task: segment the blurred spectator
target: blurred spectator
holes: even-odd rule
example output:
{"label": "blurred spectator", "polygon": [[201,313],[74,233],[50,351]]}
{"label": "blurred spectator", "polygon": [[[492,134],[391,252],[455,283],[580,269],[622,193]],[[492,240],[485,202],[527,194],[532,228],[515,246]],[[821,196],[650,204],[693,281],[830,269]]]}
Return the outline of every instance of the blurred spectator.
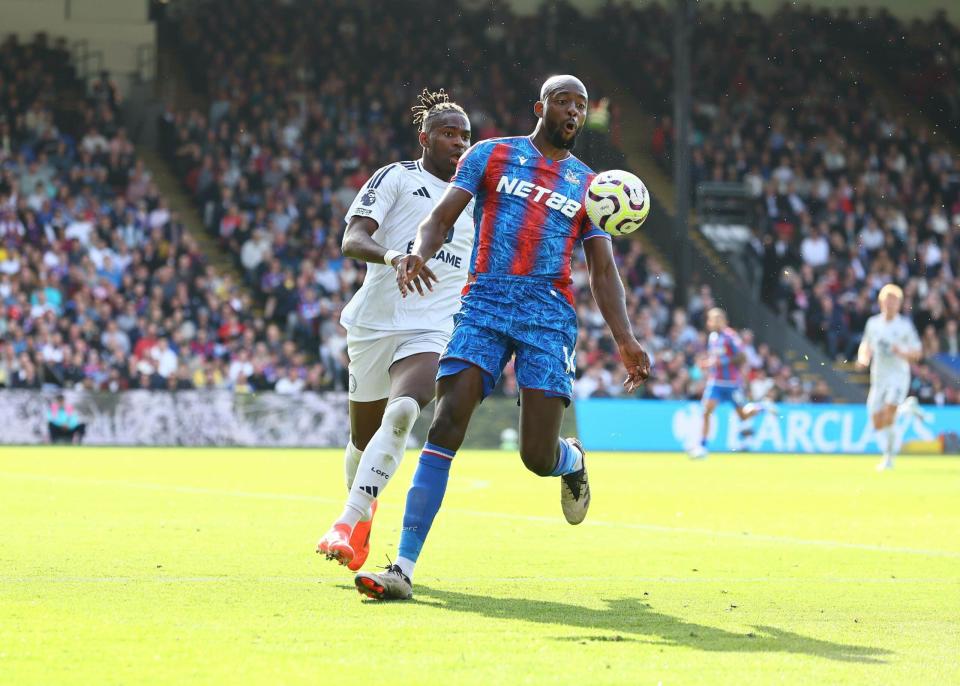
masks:
{"label": "blurred spectator", "polygon": [[85,435],[86,425],[80,421],[75,408],[66,402],[65,397],[59,393],[47,409],[47,418],[50,443],[69,443],[76,445],[81,443]]}

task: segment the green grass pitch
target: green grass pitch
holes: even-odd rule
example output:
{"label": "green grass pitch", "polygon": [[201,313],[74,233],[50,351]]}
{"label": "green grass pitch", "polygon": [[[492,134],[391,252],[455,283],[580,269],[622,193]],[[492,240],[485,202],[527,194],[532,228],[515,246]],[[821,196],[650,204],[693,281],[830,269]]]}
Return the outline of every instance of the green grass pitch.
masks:
{"label": "green grass pitch", "polygon": [[[589,454],[594,503],[585,524],[572,528],[561,519],[557,481],[533,477],[511,453],[466,451],[456,457],[447,498],[420,561],[413,602],[386,604],[360,599],[349,573],[313,553],[315,541],[339,512],[344,492],[341,456],[337,451],[101,448],[0,448],[0,684],[542,684],[960,684],[960,459],[905,456],[892,473],[875,473],[873,457],[719,455],[697,464],[676,455]],[[372,563],[395,553],[405,493],[416,461],[411,452],[382,504],[374,529]]]}

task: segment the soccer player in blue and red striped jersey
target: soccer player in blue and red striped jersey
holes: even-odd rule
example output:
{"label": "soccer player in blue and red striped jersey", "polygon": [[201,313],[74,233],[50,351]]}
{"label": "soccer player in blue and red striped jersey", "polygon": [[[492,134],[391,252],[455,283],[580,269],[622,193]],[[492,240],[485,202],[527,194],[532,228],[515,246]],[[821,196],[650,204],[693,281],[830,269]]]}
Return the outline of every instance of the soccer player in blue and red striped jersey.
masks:
{"label": "soccer player in blue and red striped jersey", "polygon": [[413,568],[444,495],[450,466],[463,440],[473,412],[494,387],[506,363],[513,356],[520,395],[520,456],[525,466],[540,477],[560,477],[561,505],[567,521],[575,525],[585,518],[590,498],[583,448],[577,439],[560,437],[561,420],[572,395],[577,327],[570,276],[572,255],[576,245],[583,245],[593,294],[618,346],[628,376],[624,384],[629,393],[647,378],[650,360],[632,332],[627,316],[623,286],[615,264],[609,235],[591,224],[584,209],[584,195],[595,173],[570,152],[586,118],[588,95],[584,84],[574,76],[558,76],[547,79],[533,108],[538,121],[532,135],[486,140],[472,147],[462,157],[447,192],[419,228],[413,250],[397,268],[400,291],[414,298],[423,281],[429,286],[437,280],[425,263],[441,246],[452,223],[474,197],[476,234],[470,273],[450,341],[439,363],[436,412],[408,495],[397,561],[384,574],[358,573],[355,582],[360,593],[379,599],[410,598]]}
{"label": "soccer player in blue and red striped jersey", "polygon": [[[695,459],[705,459],[708,454],[707,447],[711,417],[720,402],[731,402],[741,421],[746,421],[772,406],[744,401],[742,367],[745,361],[742,341],[734,329],[729,328],[725,311],[720,308],[713,308],[707,312],[707,328],[710,332],[708,339],[707,382],[702,398],[703,418],[702,433],[699,443],[690,451],[690,456]],[[741,440],[750,434],[750,429],[746,426],[741,432]]]}

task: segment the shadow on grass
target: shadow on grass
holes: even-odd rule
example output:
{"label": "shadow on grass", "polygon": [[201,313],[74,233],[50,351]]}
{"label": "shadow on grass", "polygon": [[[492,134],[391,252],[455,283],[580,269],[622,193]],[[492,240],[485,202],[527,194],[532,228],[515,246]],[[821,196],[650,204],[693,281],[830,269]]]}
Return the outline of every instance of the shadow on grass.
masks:
{"label": "shadow on grass", "polygon": [[698,624],[655,611],[643,600],[629,598],[606,602],[607,608],[597,609],[551,601],[519,598],[501,598],[435,589],[428,586],[418,585],[415,590],[418,605],[476,614],[496,619],[528,621],[587,629],[615,632],[613,636],[595,635],[564,637],[557,640],[579,641],[640,642],[666,646],[683,646],[706,651],[729,652],[773,652],[803,654],[839,661],[882,664],[891,652],[885,649],[837,643],[805,636],[766,625],[754,626],[751,632],[738,633]]}

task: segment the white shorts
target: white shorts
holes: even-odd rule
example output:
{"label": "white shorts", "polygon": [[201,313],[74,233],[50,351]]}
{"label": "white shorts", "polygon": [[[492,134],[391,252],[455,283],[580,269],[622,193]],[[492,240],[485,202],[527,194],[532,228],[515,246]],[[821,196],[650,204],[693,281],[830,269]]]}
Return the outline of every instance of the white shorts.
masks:
{"label": "white shorts", "polygon": [[349,378],[348,397],[353,402],[369,402],[388,398],[390,391],[390,381],[389,370],[394,362],[419,353],[431,352],[439,354],[443,352],[451,335],[447,332],[433,330],[390,332],[379,331],[358,326],[350,326],[347,333],[347,349],[349,360]]}
{"label": "white shorts", "polygon": [[909,386],[909,378],[881,380],[871,385],[867,399],[867,409],[871,416],[882,410],[887,406],[891,405],[898,406],[906,399]]}

